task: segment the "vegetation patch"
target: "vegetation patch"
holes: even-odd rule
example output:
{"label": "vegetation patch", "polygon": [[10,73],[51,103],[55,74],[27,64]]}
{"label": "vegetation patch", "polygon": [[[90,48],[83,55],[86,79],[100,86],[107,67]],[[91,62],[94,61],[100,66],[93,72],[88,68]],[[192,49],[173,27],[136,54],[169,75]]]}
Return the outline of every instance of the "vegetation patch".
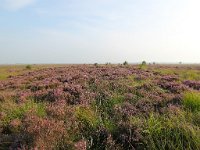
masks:
{"label": "vegetation patch", "polygon": [[[137,65],[127,64],[113,65],[100,65],[102,64],[89,65],[44,66],[31,65],[31,70],[25,66],[4,68],[4,73],[12,75],[0,81],[0,149],[54,149],[109,150],[122,150],[143,149],[164,150],[168,149],[173,150],[198,150],[200,146],[200,103],[199,82],[198,78],[195,74],[199,72],[200,68],[197,66],[182,66],[150,65],[143,62],[140,69]],[[2,68],[0,66],[0,73]]]}
{"label": "vegetation patch", "polygon": [[200,111],[200,93],[198,92],[189,92],[185,93],[183,100],[183,106],[187,109],[193,112],[195,112]]}
{"label": "vegetation patch", "polygon": [[44,117],[46,114],[45,109],[45,105],[41,103],[36,103],[32,101],[29,101],[23,104],[19,105],[13,102],[10,102],[2,104],[0,108],[1,112],[5,114],[1,121],[5,126],[7,124],[14,119],[22,119],[27,112],[32,111],[37,115],[41,117]]}

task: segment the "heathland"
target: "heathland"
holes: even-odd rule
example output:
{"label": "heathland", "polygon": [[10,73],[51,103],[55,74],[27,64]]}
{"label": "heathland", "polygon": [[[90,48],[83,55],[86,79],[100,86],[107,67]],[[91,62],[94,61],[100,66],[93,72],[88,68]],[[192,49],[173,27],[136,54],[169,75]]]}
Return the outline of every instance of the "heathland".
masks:
{"label": "heathland", "polygon": [[55,149],[82,150],[86,149],[97,150],[121,150],[136,149],[140,150],[144,149],[159,150],[200,150],[200,65],[158,65],[154,64],[148,65],[144,63],[140,65],[131,65],[125,63],[117,65],[108,64],[102,65],[97,64],[91,65],[32,65],[0,66],[0,149]]}

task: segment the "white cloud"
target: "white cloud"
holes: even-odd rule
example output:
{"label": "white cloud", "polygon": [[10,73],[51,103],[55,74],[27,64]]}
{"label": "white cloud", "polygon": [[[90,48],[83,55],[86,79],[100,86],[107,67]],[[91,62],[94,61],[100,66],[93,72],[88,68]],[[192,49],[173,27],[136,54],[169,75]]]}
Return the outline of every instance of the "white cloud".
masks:
{"label": "white cloud", "polygon": [[15,11],[21,9],[34,3],[35,0],[4,0],[4,4],[3,2],[4,6],[4,8],[8,9],[9,10]]}

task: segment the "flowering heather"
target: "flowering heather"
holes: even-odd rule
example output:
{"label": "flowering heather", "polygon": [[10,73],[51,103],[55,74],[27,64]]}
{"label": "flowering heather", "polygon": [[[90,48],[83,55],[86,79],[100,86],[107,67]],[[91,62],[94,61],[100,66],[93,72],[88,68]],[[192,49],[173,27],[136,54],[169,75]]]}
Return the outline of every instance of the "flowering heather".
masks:
{"label": "flowering heather", "polygon": [[[100,150],[105,149],[111,150],[116,149],[190,149],[198,150],[200,146],[199,101],[200,84],[198,78],[200,71],[200,66],[188,66],[168,66],[146,65],[145,68],[135,65],[65,65],[67,66],[43,68],[36,70],[30,70],[16,76],[11,76],[7,79],[0,82],[0,149],[75,149],[79,150],[94,149]],[[193,76],[188,77],[185,72],[190,72]]]}
{"label": "flowering heather", "polygon": [[184,84],[189,87],[197,90],[200,90],[200,81],[194,81],[186,80],[188,81],[184,81]]}

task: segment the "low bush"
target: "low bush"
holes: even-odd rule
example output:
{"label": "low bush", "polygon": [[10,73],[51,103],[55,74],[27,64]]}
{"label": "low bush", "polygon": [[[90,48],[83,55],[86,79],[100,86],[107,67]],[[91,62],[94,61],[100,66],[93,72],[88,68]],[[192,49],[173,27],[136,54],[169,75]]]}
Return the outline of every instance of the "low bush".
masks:
{"label": "low bush", "polygon": [[27,69],[29,70],[33,68],[32,67],[31,65],[27,65],[26,68]]}
{"label": "low bush", "polygon": [[123,65],[128,65],[128,62],[126,60],[124,63],[123,61]]}

